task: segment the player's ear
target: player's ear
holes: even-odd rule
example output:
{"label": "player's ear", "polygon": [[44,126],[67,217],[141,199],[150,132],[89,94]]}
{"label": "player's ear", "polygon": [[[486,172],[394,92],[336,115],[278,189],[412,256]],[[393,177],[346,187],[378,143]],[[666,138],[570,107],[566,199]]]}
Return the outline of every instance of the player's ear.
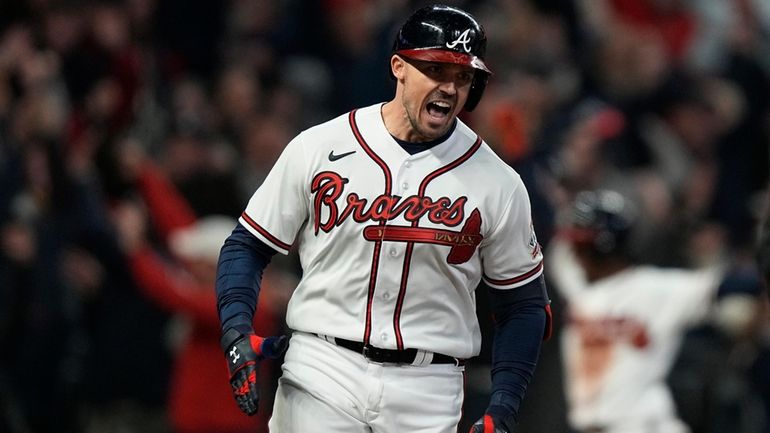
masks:
{"label": "player's ear", "polygon": [[395,78],[400,81],[404,78],[406,67],[406,63],[403,58],[398,55],[394,54],[391,58],[390,63],[392,73]]}

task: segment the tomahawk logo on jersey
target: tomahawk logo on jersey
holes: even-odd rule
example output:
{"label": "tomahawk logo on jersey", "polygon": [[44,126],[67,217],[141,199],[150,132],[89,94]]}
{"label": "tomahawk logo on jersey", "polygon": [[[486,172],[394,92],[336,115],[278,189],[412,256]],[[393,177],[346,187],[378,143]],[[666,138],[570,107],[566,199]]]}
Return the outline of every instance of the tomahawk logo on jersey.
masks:
{"label": "tomahawk logo on jersey", "polygon": [[[475,312],[475,288],[482,279],[496,289],[512,289],[536,279],[542,272],[542,256],[532,229],[528,195],[519,175],[497,157],[475,133],[458,120],[452,135],[429,151],[410,155],[392,138],[383,124],[379,104],[348,113],[299,135],[290,143],[243,213],[241,221],[254,235],[285,254],[294,242],[299,242],[303,276],[288,306],[287,321],[291,329],[334,336],[394,349],[415,347],[466,359],[478,353],[481,339]],[[411,272],[413,263],[421,263],[420,273]],[[318,310],[326,313],[322,322],[316,319]]]}

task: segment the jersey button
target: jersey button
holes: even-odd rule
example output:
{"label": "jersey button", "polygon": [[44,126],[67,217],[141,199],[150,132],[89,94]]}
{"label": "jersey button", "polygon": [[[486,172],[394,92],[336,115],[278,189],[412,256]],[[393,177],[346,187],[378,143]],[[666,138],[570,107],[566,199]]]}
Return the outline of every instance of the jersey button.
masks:
{"label": "jersey button", "polygon": [[386,292],[382,294],[382,299],[387,300],[389,300],[391,296],[389,292]]}
{"label": "jersey button", "polygon": [[409,184],[405,182],[401,184],[401,186],[403,190],[407,190],[409,188]]}
{"label": "jersey button", "polygon": [[393,249],[392,248],[389,252],[389,254],[393,257],[397,256],[398,254],[397,250]]}
{"label": "jersey button", "polygon": [[387,341],[388,339],[388,335],[386,333],[382,333],[380,336],[380,339],[383,341]]}
{"label": "jersey button", "polygon": [[409,167],[411,166],[411,162],[410,161],[406,161],[404,164],[405,167]]}

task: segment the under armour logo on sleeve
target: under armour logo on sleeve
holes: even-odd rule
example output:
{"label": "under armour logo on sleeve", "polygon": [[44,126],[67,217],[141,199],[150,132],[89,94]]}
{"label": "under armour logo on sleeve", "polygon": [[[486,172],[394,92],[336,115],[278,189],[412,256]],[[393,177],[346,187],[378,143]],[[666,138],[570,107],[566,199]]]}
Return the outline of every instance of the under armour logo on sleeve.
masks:
{"label": "under armour logo on sleeve", "polygon": [[233,347],[230,351],[229,353],[232,358],[232,363],[235,364],[240,357],[240,354],[236,353],[237,351],[237,347]]}

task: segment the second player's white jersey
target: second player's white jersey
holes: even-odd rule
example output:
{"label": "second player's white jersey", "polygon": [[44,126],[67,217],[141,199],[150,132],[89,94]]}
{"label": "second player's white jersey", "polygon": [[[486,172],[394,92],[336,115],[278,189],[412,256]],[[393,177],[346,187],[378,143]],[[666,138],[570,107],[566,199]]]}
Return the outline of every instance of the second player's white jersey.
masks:
{"label": "second player's white jersey", "polygon": [[528,194],[518,174],[495,155],[488,145],[460,120],[449,138],[429,150],[410,155],[387,133],[378,104],[352,112],[302,132],[290,142],[264,182],[253,195],[239,221],[253,234],[278,251],[286,254],[296,242],[304,274],[289,303],[286,320],[292,329],[365,342],[388,349],[417,348],[466,359],[479,353],[481,337],[475,311],[475,289],[482,278],[494,289],[514,289],[537,278],[542,272],[542,255],[533,230]]}
{"label": "second player's white jersey", "polygon": [[632,431],[636,428],[651,428],[650,422],[664,422],[676,419],[674,404],[665,380],[677,354],[685,331],[704,317],[709,310],[709,304],[718,284],[720,269],[689,270],[656,268],[649,266],[633,267],[589,284],[566,243],[556,242],[548,247],[549,275],[568,304],[568,315],[562,335],[562,345],[569,416],[572,426],[579,429],[595,426],[616,427],[606,431]]}

